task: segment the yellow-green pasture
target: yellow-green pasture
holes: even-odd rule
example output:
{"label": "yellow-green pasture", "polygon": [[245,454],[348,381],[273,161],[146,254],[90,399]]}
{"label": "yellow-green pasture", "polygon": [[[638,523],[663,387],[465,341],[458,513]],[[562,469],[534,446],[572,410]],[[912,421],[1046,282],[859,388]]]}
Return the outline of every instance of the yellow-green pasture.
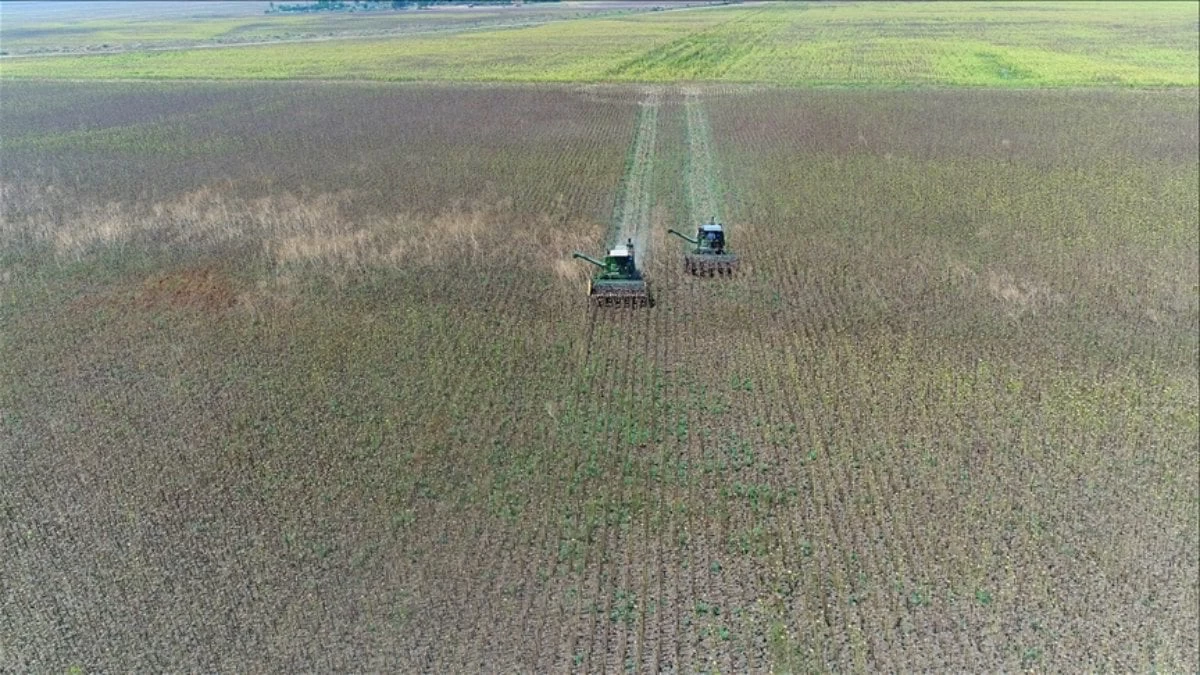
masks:
{"label": "yellow-green pasture", "polygon": [[[0,78],[226,79],[320,79],[596,82],[720,82],[812,86],[1160,87],[1200,86],[1200,10],[1195,3],[975,3],[765,4],[595,16],[524,26],[480,26],[468,31],[429,32],[305,43],[19,58],[0,61]],[[419,13],[388,14],[391,28],[422,20]],[[272,36],[268,23],[293,21],[293,17],[255,17],[256,30]],[[373,17],[336,17],[342,24],[352,19],[368,26]],[[203,25],[217,30],[215,20]]]}

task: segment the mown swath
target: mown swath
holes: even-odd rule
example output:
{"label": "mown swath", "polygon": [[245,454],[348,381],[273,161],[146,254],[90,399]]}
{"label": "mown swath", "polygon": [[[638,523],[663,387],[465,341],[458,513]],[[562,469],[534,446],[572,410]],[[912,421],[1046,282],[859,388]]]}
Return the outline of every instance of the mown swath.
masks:
{"label": "mown swath", "polygon": [[636,131],[629,152],[626,171],[622,179],[608,238],[609,247],[602,260],[577,251],[571,255],[596,267],[588,284],[588,292],[592,306],[605,308],[642,307],[653,305],[653,300],[642,271],[648,261],[647,230],[643,225],[648,217],[652,198],[649,183],[652,173],[659,102],[659,92],[651,88],[640,103]]}
{"label": "mown swath", "polygon": [[725,247],[728,229],[723,220],[722,198],[718,176],[719,169],[715,162],[709,125],[698,89],[688,89],[685,94],[684,111],[687,135],[687,159],[684,172],[685,191],[691,218],[687,232],[694,232],[695,236],[673,229],[669,231],[694,246],[684,254],[684,268],[687,273],[699,276],[729,276],[737,271],[739,264],[738,256]]}

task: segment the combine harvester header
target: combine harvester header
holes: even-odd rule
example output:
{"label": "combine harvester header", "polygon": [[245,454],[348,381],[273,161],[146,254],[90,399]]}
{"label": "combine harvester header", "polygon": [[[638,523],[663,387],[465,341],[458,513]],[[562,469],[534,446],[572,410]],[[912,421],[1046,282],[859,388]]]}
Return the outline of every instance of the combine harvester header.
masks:
{"label": "combine harvester header", "polygon": [[626,244],[619,245],[609,251],[602,262],[585,254],[577,252],[573,253],[573,258],[581,259],[601,268],[589,282],[589,294],[595,306],[629,306],[638,307],[652,305],[647,285],[636,265],[633,242],[630,238]]}
{"label": "combine harvester header", "polygon": [[714,219],[708,223],[699,225],[695,239],[673,229],[668,230],[668,234],[673,234],[696,246],[690,253],[685,254],[684,263],[685,271],[691,274],[705,276],[719,275],[724,276],[733,274],[737,269],[738,257],[725,249],[724,227]]}

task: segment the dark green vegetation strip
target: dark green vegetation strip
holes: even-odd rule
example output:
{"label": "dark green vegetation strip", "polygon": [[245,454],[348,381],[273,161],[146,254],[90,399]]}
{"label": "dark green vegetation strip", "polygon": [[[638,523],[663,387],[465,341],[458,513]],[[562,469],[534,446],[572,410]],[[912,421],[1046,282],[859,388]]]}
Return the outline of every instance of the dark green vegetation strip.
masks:
{"label": "dark green vegetation strip", "polygon": [[[1194,87],[1200,84],[1200,36],[1196,5],[1188,2],[1103,3],[801,3],[634,13],[561,20],[525,27],[479,25],[477,30],[422,34],[423,19],[388,19],[410,29],[408,35],[294,45],[284,44],[245,47],[0,60],[0,75],[6,78],[205,79],[325,79],[597,82],[756,82],[786,85],[870,86],[1105,87]],[[340,31],[347,20],[371,26],[372,16],[337,18]],[[264,17],[261,22],[279,21],[283,31],[293,17]]]}

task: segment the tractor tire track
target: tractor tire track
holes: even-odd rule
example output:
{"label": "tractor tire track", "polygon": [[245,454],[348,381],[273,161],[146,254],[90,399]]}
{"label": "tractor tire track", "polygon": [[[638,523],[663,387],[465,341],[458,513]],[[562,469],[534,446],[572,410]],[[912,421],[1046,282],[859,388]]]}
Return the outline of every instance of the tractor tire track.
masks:
{"label": "tractor tire track", "polygon": [[685,108],[687,138],[686,191],[692,223],[696,224],[712,219],[721,222],[721,202],[719,184],[714,156],[711,146],[711,133],[698,90],[691,89],[685,92]]}
{"label": "tractor tire track", "polygon": [[[574,632],[571,649],[573,665],[602,670],[614,669],[623,661],[628,639],[623,620],[627,598],[629,579],[623,578],[621,562],[626,562],[630,542],[620,528],[621,520],[635,514],[624,514],[630,499],[628,484],[623,488],[603,487],[594,481],[587,481],[579,496],[579,509],[595,532],[584,553],[584,575],[580,590],[577,617],[582,623]],[[646,270],[649,262],[649,220],[654,201],[653,184],[658,117],[661,97],[657,89],[648,89],[639,104],[638,120],[609,235],[609,246],[613,247],[627,240],[633,240],[639,268]],[[598,450],[634,452],[621,437],[629,432],[627,415],[631,397],[636,397],[646,365],[633,357],[641,332],[648,329],[646,317],[637,309],[625,306],[620,312],[604,317],[605,328],[612,331],[617,351],[607,353],[612,373],[603,406],[603,442]],[[597,477],[622,473],[627,461],[613,461],[621,456],[603,452],[590,461],[597,463]]]}
{"label": "tractor tire track", "polygon": [[[554,650],[556,654],[539,654],[539,663],[552,664],[550,669],[613,670],[626,660],[628,650],[641,648],[636,635],[631,646],[628,627],[611,617],[625,617],[626,592],[634,585],[627,575],[631,554],[629,537],[611,522],[614,512],[620,514],[631,498],[629,485],[614,489],[609,481],[626,463],[611,451],[636,452],[624,443],[630,397],[637,398],[643,392],[646,364],[632,357],[639,343],[649,343],[650,320],[637,309],[626,306],[615,312],[592,306],[588,311],[588,324],[584,332],[578,376],[600,391],[588,401],[578,400],[584,388],[576,389],[577,411],[585,419],[596,420],[566,486],[569,509],[560,529],[559,557],[567,550],[566,578],[574,581],[566,591],[566,615],[557,626],[543,626],[538,635],[540,651]],[[649,218],[654,203],[653,182],[658,118],[661,96],[657,89],[646,89],[638,105],[637,120],[606,239],[608,249],[632,239],[640,268],[645,270],[649,261]]]}
{"label": "tractor tire track", "polygon": [[[610,224],[606,237],[606,250],[630,240],[634,241],[638,269],[646,269],[651,257],[649,243],[649,224],[650,212],[655,200],[652,188],[655,150],[661,94],[657,89],[647,89],[639,104],[637,124],[626,161],[626,170],[620,181],[619,190]],[[584,362],[592,355],[594,326],[599,310],[593,307],[589,313],[589,326],[583,349]]]}
{"label": "tractor tire track", "polygon": [[640,256],[639,267],[644,267],[650,260],[648,220],[654,201],[652,186],[659,110],[661,106],[661,94],[658,89],[648,89],[639,104],[638,124],[625,175],[622,181],[622,194],[615,207],[609,241],[611,246],[633,239],[636,254]]}

